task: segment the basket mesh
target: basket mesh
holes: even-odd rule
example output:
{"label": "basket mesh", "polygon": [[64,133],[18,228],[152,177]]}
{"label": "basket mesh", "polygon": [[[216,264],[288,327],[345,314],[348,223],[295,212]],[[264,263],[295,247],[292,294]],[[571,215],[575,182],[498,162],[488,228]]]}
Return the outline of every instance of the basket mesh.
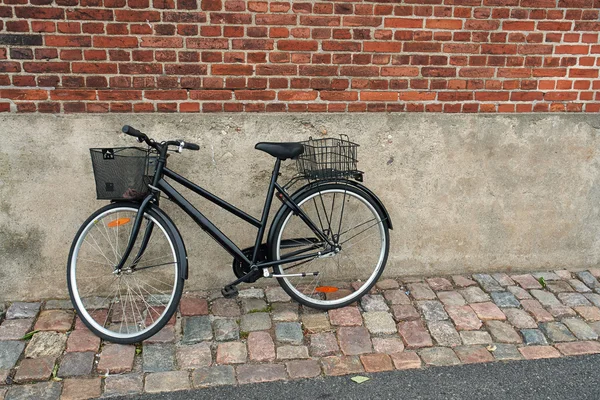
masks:
{"label": "basket mesh", "polygon": [[90,149],[98,200],[130,200],[143,198],[148,192],[148,185],[151,181],[156,167],[157,155],[148,149],[133,147],[126,147],[122,148],[94,148]]}
{"label": "basket mesh", "polygon": [[304,146],[304,153],[297,158],[297,167],[299,174],[307,179],[314,180],[334,178],[355,177],[359,172],[357,169],[357,149],[359,145],[349,141],[347,135],[340,135],[340,138],[331,138],[313,139],[312,137],[307,141],[301,142]]}

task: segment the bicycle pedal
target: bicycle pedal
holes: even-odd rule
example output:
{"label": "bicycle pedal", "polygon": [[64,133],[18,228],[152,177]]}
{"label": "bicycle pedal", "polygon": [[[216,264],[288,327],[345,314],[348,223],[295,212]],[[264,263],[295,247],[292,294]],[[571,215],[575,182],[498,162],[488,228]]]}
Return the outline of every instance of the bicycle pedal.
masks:
{"label": "bicycle pedal", "polygon": [[236,286],[230,285],[222,288],[221,292],[224,297],[226,298],[230,298],[237,297],[239,294],[239,292]]}

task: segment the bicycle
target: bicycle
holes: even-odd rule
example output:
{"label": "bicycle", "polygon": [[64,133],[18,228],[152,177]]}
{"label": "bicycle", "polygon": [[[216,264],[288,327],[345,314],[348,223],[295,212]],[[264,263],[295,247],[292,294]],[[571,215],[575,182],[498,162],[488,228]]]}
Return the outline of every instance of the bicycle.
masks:
{"label": "bicycle", "polygon": [[[67,266],[67,281],[71,300],[82,321],[90,330],[103,339],[122,344],[137,343],[152,336],[167,324],[177,309],[188,274],[187,252],[182,238],[175,224],[158,205],[164,196],[181,208],[206,232],[234,257],[233,270],[237,279],[221,289],[224,298],[238,295],[237,284],[254,282],[261,278],[274,278],[291,298],[309,307],[326,310],[345,306],[358,300],[372,288],[384,270],[389,252],[389,230],[393,228],[389,215],[381,201],[374,193],[361,184],[363,173],[356,169],[357,144],[350,142],[347,137],[315,139],[296,143],[259,143],[254,147],[276,158],[260,220],[253,217],[166,167],[169,153],[201,149],[197,144],[176,140],[157,142],[129,125],[121,130],[148,147],[90,149],[98,198],[112,201],[95,212],[83,224],[73,240]],[[164,179],[172,180],[258,229],[254,246],[242,250]],[[281,161],[295,160],[299,173],[283,186],[278,183]],[[274,197],[282,203],[271,223],[266,242],[263,243],[270,208]],[[287,190],[302,179],[307,182],[290,195]]]}

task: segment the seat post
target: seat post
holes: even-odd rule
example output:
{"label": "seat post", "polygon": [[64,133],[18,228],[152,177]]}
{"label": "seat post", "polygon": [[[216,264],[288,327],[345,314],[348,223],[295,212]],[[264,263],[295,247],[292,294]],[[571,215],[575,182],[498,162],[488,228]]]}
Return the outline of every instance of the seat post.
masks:
{"label": "seat post", "polygon": [[252,259],[252,264],[256,263],[258,252],[259,247],[262,242],[267,221],[275,189],[275,185],[277,178],[279,174],[281,159],[277,157],[275,164],[272,174],[269,186],[267,193],[261,218],[261,225],[258,231],[255,243]]}

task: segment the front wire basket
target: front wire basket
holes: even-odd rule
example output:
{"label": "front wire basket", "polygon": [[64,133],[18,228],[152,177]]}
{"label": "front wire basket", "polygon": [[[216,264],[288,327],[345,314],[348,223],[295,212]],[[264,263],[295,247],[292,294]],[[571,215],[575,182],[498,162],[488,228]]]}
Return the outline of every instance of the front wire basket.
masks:
{"label": "front wire basket", "polygon": [[150,184],[155,171],[158,159],[158,155],[155,150],[147,148],[131,147],[121,147],[117,148],[91,148],[90,150],[95,181],[96,185],[97,199],[102,200],[138,200],[144,197],[149,191],[148,184]]}
{"label": "front wire basket", "polygon": [[310,180],[317,180],[343,178],[352,178],[362,181],[362,172],[357,169],[357,149],[359,145],[350,141],[347,135],[340,135],[340,138],[327,138],[313,139],[311,136],[308,141],[301,142],[304,146],[304,153],[297,157],[296,163],[299,175],[304,178]]}

